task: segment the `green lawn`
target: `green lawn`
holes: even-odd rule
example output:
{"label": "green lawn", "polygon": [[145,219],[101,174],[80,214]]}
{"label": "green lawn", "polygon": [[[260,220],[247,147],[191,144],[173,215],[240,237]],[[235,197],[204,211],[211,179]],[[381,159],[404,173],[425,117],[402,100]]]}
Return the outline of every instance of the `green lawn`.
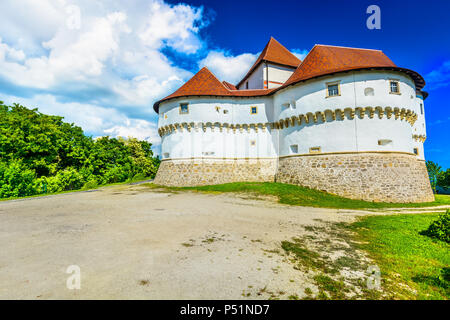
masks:
{"label": "green lawn", "polygon": [[[420,203],[405,203],[399,204],[391,203],[371,202],[349,199],[334,195],[324,192],[295,185],[269,182],[264,183],[248,182],[238,182],[216,185],[202,186],[194,187],[166,188],[172,190],[190,190],[206,192],[228,192],[249,193],[257,195],[268,195],[277,197],[280,203],[293,205],[319,207],[357,209],[409,207],[422,207],[442,205],[450,205],[450,196],[440,195],[436,195],[436,199],[434,202]],[[154,185],[148,184],[149,187],[158,187]]]}
{"label": "green lawn", "polygon": [[[402,215],[378,216],[366,217],[351,225],[351,229],[356,231],[360,248],[367,252],[379,267],[381,271],[382,285],[387,292],[392,294],[392,298],[405,299],[450,299],[450,245],[442,241],[432,239],[419,233],[429,226],[431,222],[437,219],[438,214],[404,214]],[[408,287],[416,291],[411,291]]]}

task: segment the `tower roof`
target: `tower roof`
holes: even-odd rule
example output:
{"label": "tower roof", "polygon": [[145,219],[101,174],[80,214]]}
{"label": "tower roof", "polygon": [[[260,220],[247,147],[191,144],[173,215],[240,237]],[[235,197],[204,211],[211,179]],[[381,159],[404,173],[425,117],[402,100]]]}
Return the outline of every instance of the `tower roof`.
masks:
{"label": "tower roof", "polygon": [[295,82],[331,73],[365,68],[382,67],[397,67],[382,51],[378,50],[352,48],[321,45],[315,45],[289,79],[286,81],[285,86]]}
{"label": "tower roof", "polygon": [[223,96],[230,95],[229,89],[221,82],[215,76],[207,67],[204,67],[184,84],[180,88],[170,95],[162,99],[165,100],[177,97],[188,96],[217,96],[215,95]]}
{"label": "tower roof", "polygon": [[290,67],[295,68],[301,63],[301,60],[299,59],[287,49],[276,40],[272,36],[269,41],[253,65],[243,79],[239,82],[237,86],[238,86],[248,78],[248,77],[260,63],[266,61]]}

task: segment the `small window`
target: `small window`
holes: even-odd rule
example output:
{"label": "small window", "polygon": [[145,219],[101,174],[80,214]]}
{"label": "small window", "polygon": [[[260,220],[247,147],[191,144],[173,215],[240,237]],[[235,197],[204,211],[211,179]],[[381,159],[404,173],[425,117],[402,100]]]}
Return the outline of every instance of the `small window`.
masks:
{"label": "small window", "polygon": [[339,96],[340,94],[340,89],[339,82],[336,82],[332,83],[328,83],[327,86],[327,97]]}
{"label": "small window", "polygon": [[164,153],[163,154],[164,159],[165,158],[169,158],[170,154],[166,152]]}
{"label": "small window", "polygon": [[388,139],[381,139],[379,140],[378,141],[378,145],[382,146],[392,144],[392,140]]}
{"label": "small window", "polygon": [[291,154],[297,154],[298,152],[298,146],[296,143],[295,145],[291,145],[290,148]]}
{"label": "small window", "polygon": [[364,92],[365,96],[374,96],[374,89],[370,87],[368,87],[364,89]]}
{"label": "small window", "polygon": [[313,147],[309,148],[309,153],[320,153],[321,151],[321,147]]}
{"label": "small window", "polygon": [[179,113],[182,114],[188,114],[189,112],[189,108],[187,103],[181,103],[180,106]]}
{"label": "small window", "polygon": [[250,110],[251,114],[257,114],[257,106],[251,106],[250,108],[252,109]]}
{"label": "small window", "polygon": [[423,115],[423,105],[421,102],[420,106],[420,110],[422,115]]}
{"label": "small window", "polygon": [[220,106],[216,106],[215,109],[217,113],[220,113]]}
{"label": "small window", "polygon": [[167,119],[167,114],[164,114],[164,119]]}
{"label": "small window", "polygon": [[399,82],[395,80],[390,80],[390,93],[397,94],[399,94],[400,93],[399,88]]}
{"label": "small window", "polygon": [[223,110],[224,115],[225,114],[228,114],[229,111],[227,110]]}
{"label": "small window", "polygon": [[256,144],[256,140],[251,140],[250,143],[251,146],[255,146]]}
{"label": "small window", "polygon": [[419,155],[419,153],[418,148],[414,148],[413,151],[413,152],[415,155]]}
{"label": "small window", "polygon": [[250,88],[249,87],[248,82],[246,82],[246,89]]}

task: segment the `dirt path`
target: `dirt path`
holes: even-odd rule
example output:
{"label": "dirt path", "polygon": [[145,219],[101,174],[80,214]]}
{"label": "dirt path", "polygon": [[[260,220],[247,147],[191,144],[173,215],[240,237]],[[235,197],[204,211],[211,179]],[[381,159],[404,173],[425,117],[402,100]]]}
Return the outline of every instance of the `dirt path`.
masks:
{"label": "dirt path", "polygon": [[[286,298],[292,295],[303,297],[305,288],[314,287],[309,276],[295,268],[280,250],[280,242],[305,233],[311,227],[322,227],[329,222],[350,222],[358,216],[375,212],[283,206],[272,201],[243,199],[232,194],[166,193],[150,190],[141,185],[108,187],[92,192],[81,192],[21,200],[0,202],[0,239],[2,246],[0,253],[0,299],[120,299],[201,299]],[[78,265],[81,270],[81,290],[66,289],[66,270],[69,265]]]}

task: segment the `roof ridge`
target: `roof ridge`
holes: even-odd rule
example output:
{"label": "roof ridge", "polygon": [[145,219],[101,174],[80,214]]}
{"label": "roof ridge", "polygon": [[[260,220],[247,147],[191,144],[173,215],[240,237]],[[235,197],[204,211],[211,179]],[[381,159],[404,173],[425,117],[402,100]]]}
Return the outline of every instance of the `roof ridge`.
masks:
{"label": "roof ridge", "polygon": [[366,48],[352,47],[341,46],[333,45],[315,44],[313,48],[317,46],[326,47],[333,47],[337,48],[354,49],[361,50],[376,51],[383,52],[382,50],[378,49],[370,49]]}

